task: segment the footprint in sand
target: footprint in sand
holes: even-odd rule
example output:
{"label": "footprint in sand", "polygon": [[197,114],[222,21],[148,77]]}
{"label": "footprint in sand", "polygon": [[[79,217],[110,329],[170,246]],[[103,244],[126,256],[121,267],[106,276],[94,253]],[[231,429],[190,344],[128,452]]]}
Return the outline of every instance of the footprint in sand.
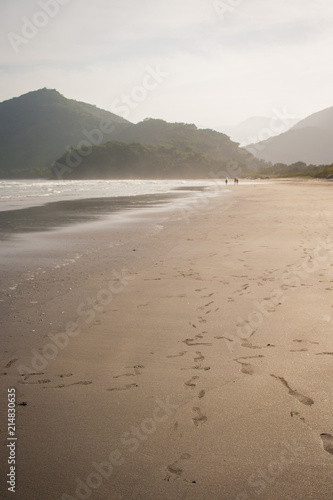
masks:
{"label": "footprint in sand", "polygon": [[316,355],[326,355],[333,356],[333,352],[324,352],[320,353],[316,353]]}
{"label": "footprint in sand", "polygon": [[134,369],[134,373],[127,373],[114,376],[112,377],[115,378],[120,378],[122,377],[135,376],[143,374],[141,370],[145,368],[144,367],[143,365],[136,365],[132,367],[125,367],[128,368],[132,368]]}
{"label": "footprint in sand", "polygon": [[196,354],[195,358],[194,356],[194,361],[197,362],[202,362],[205,358],[202,354],[201,352],[197,351]]}
{"label": "footprint in sand", "polygon": [[173,479],[174,480],[180,478],[183,472],[183,470],[180,464],[182,461],[187,460],[191,457],[189,453],[183,453],[180,458],[171,464],[166,467],[168,473],[164,479],[164,480],[169,481],[172,477]]}
{"label": "footprint in sand", "polygon": [[41,379],[33,381],[29,381],[29,378],[32,376],[40,376],[45,373],[42,372],[40,373],[34,373],[26,374],[24,377],[23,381],[18,382],[21,384],[28,385],[34,385],[51,383],[51,380],[49,379]]}
{"label": "footprint in sand", "polygon": [[315,345],[319,345],[319,343],[317,342],[301,339],[294,339],[293,342],[296,343],[309,343]]}
{"label": "footprint in sand", "polygon": [[40,379],[42,380],[38,380],[34,382],[19,382],[25,385],[38,385],[51,383],[51,380],[49,379]]}
{"label": "footprint in sand", "polygon": [[282,377],[277,376],[273,374],[270,375],[275,378],[281,382],[288,390],[290,395],[294,397],[301,403],[308,406],[312,406],[315,402],[310,398],[301,394],[297,391],[292,389],[291,388],[286,380]]}
{"label": "footprint in sand", "polygon": [[225,340],[230,341],[228,342],[233,342],[233,340],[227,337],[221,336],[216,336],[213,338],[220,340],[224,339]]}
{"label": "footprint in sand", "polygon": [[195,339],[191,338],[193,339],[186,339],[182,341],[184,343],[189,346],[193,346],[202,345],[211,346],[212,344],[210,343],[194,342]]}
{"label": "footprint in sand", "polygon": [[201,399],[205,396],[205,390],[201,390],[198,395],[198,398]]}
{"label": "footprint in sand", "polygon": [[194,376],[183,384],[187,387],[193,388],[196,387],[196,386],[197,385],[192,382],[200,377],[197,376]]}
{"label": "footprint in sand", "polygon": [[16,358],[11,360],[5,365],[5,368],[10,368],[14,363],[18,361],[18,359]]}
{"label": "footprint in sand", "polygon": [[253,344],[249,341],[247,340],[243,340],[242,345],[241,343],[242,347],[244,347],[249,349],[260,350],[264,347],[261,346],[258,346]]}
{"label": "footprint in sand", "polygon": [[188,351],[182,351],[175,355],[170,355],[165,357],[168,358],[173,358],[180,357],[184,356],[187,352]]}
{"label": "footprint in sand", "polygon": [[325,451],[333,455],[333,437],[331,434],[323,433],[320,436],[322,440],[323,447]]}
{"label": "footprint in sand", "polygon": [[72,386],[75,385],[85,385],[83,386],[91,385],[92,383],[92,381],[80,381],[75,383],[64,385],[66,384],[58,384],[60,385],[50,387],[50,386],[43,387],[43,389],[59,389]]}
{"label": "footprint in sand", "polygon": [[85,385],[83,386],[91,385],[92,383],[92,381],[80,381],[75,383],[69,384],[68,383],[67,387],[75,385]]}
{"label": "footprint in sand", "polygon": [[305,419],[303,416],[302,418],[299,412],[297,412],[291,411],[290,414],[293,419],[294,416],[298,419],[305,423]]}
{"label": "footprint in sand", "polygon": [[235,361],[240,364],[242,365],[241,372],[248,375],[253,375],[255,372],[254,368],[251,364],[246,361],[249,359],[257,359],[264,358],[264,356],[262,355],[258,355],[256,356],[251,356],[238,358],[233,361]]}
{"label": "footprint in sand", "polygon": [[193,407],[193,411],[195,412],[196,416],[194,417],[192,417],[192,422],[193,420],[194,425],[199,426],[199,425],[204,423],[207,421],[207,417],[201,413],[201,411],[199,407]]}
{"label": "footprint in sand", "polygon": [[29,380],[27,379],[31,376],[40,376],[46,373],[42,372],[34,372],[32,373],[28,373],[24,375],[24,379],[22,380]]}
{"label": "footprint in sand", "polygon": [[249,363],[244,363],[238,362],[242,365],[241,372],[248,375],[252,375],[254,374],[254,370],[253,366]]}
{"label": "footprint in sand", "polygon": [[127,385],[123,387],[111,388],[107,389],[107,391],[123,391],[128,390],[135,387],[138,387],[138,385],[134,383],[132,384],[127,384]]}

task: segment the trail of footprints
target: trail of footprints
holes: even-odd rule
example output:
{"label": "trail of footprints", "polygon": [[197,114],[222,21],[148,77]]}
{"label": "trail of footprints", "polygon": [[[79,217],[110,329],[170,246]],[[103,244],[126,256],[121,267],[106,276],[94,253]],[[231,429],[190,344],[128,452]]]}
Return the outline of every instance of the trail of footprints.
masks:
{"label": "trail of footprints", "polygon": [[[76,385],[81,385],[86,386],[92,384],[92,381],[79,381],[67,384],[62,383],[55,386],[45,385],[51,383],[51,379],[40,379],[36,380],[35,378],[30,379],[30,377],[40,376],[44,374],[41,372],[38,373],[34,373],[26,374],[23,379],[20,383],[32,385],[39,384],[43,385],[43,389],[59,389]],[[144,368],[144,365],[134,365],[133,367],[129,367],[134,371],[128,372],[113,376],[114,379],[118,379],[124,377],[136,377],[141,375]],[[138,384],[134,382],[135,383],[126,384],[122,386],[108,388],[107,391],[125,391],[134,388],[138,387]],[[63,374],[57,376],[60,378],[66,378],[74,375],[70,373],[68,374]]]}
{"label": "trail of footprints", "polygon": [[[202,293],[201,298],[206,300],[203,305],[198,307],[197,309],[201,314],[197,318],[198,324],[203,324],[207,322],[207,316],[218,311],[220,307],[214,307],[215,301],[213,300],[214,292],[209,293],[205,292],[208,288],[199,288],[194,291],[197,293]],[[203,331],[197,334],[192,338],[187,338],[182,341],[189,347],[206,346],[211,346],[212,342],[204,342],[204,336],[208,331]],[[202,365],[206,358],[201,351],[196,351],[193,355],[194,366],[188,368],[191,370],[196,370],[209,371],[211,367]],[[205,416],[197,405],[192,408],[192,423],[197,427],[206,423],[208,419],[206,415]],[[196,389],[200,377],[198,375],[194,375],[184,382],[185,389],[192,391]],[[200,389],[196,396],[200,401],[205,397],[206,393],[205,389]],[[181,353],[167,357],[169,358],[184,355],[187,351],[182,351]],[[195,329],[197,328],[197,324],[190,322],[190,326]],[[174,472],[174,464],[166,468],[170,472],[170,467]],[[187,368],[182,369],[187,371]]]}
{"label": "trail of footprints", "polygon": [[[25,385],[43,385],[42,389],[60,389],[76,385],[80,385],[87,386],[92,384],[92,381],[81,381],[74,382],[67,384],[62,383],[55,386],[45,385],[53,382],[49,379],[37,379],[34,377],[39,377],[45,374],[42,372],[36,372],[34,373],[29,373],[24,375],[22,379],[19,383]],[[71,377],[73,376],[72,372],[67,374],[61,374],[56,376],[62,379]]]}
{"label": "trail of footprints", "polygon": [[[242,356],[233,360],[241,366],[240,371],[245,375],[254,375],[257,370],[257,365],[252,361],[259,361],[265,357],[261,354],[250,356]],[[288,390],[288,394],[293,397],[302,404],[311,407],[315,402],[309,397],[292,388],[284,378],[273,374],[270,375],[276,379]],[[208,419],[203,413],[199,406],[192,406],[192,422],[196,428],[206,423]],[[202,313],[197,319],[198,323],[202,324],[207,322],[207,315],[212,313],[213,309],[214,300],[209,300],[205,304],[196,308]],[[211,346],[212,343],[203,341],[206,331],[196,335],[192,338],[187,338],[183,341],[188,347],[203,346]],[[183,470],[179,465],[186,455],[167,467],[167,481],[172,477],[176,479],[181,477]],[[254,350],[276,347],[272,344],[262,345],[255,345],[250,339],[256,333],[255,329],[248,338],[242,340],[241,347]],[[308,345],[318,345],[318,343],[310,340],[296,339],[293,342],[300,345],[300,349],[290,349],[290,352],[300,353],[308,351]],[[322,433],[321,438],[324,450],[333,455],[333,435]],[[193,358],[196,364],[189,369],[205,370],[210,368],[201,366],[205,358],[200,350],[196,352]],[[184,382],[185,389],[191,391],[196,391],[200,376],[194,375]],[[305,418],[296,411],[292,411],[290,416],[306,424]],[[249,284],[246,284],[234,293],[241,295],[248,292]],[[224,340],[228,342],[233,342],[233,340],[225,336],[215,336],[217,340]],[[205,395],[205,390],[202,388],[196,396],[200,401]],[[202,295],[201,298],[208,299],[212,298],[214,293]],[[183,351],[168,358],[183,356],[188,351]],[[322,352],[315,355],[333,355],[333,352]],[[194,290],[198,293],[203,292],[206,288],[202,288]],[[196,329],[197,325],[190,322],[190,326]],[[178,430],[178,422],[175,423],[174,430]],[[269,280],[272,278],[264,276],[262,280]],[[234,299],[230,296],[230,301]],[[273,308],[268,312],[273,312]],[[218,311],[217,307],[214,312]],[[306,347],[302,345],[306,343]]]}

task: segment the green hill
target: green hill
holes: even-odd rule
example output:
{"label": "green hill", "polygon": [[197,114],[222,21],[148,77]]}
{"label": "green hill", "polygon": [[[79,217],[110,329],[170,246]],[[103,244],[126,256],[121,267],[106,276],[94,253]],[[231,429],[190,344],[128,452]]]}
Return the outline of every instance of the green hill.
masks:
{"label": "green hill", "polygon": [[54,177],[65,179],[169,179],[185,178],[187,179],[200,178],[232,177],[246,175],[252,171],[249,162],[240,155],[238,161],[227,159],[218,159],[189,147],[180,147],[172,145],[114,142],[110,142],[103,145],[93,147],[87,156],[82,156],[82,151],[75,150],[65,155],[56,162],[54,169]]}
{"label": "green hill", "polygon": [[116,131],[115,138],[119,140],[94,147],[88,151],[74,149],[57,160],[54,170],[54,176],[59,178],[76,179],[83,178],[87,179],[112,178],[201,178],[211,176],[212,172],[222,172],[231,177],[244,175],[257,169],[262,163],[246,151],[241,149],[225,135],[208,129],[197,129],[196,125],[179,123],[169,123],[162,120],[152,119],[147,119],[136,125],[128,124],[121,130]]}
{"label": "green hill", "polygon": [[[66,98],[56,91],[44,88],[0,103],[0,178],[54,177],[61,178],[87,178],[156,177],[205,177],[210,170],[223,169],[231,176],[240,175],[240,167],[243,174],[263,164],[245,150],[241,149],[224,134],[208,129],[198,129],[194,124],[170,123],[156,119],[147,119],[135,125],[114,114],[91,105]],[[231,161],[235,167],[229,167]]]}
{"label": "green hill", "polygon": [[[113,122],[115,128],[114,132],[130,123],[115,114],[100,109],[94,106],[65,98],[57,91],[44,88],[0,103],[0,178],[10,178],[46,176],[50,175],[51,164],[66,151],[66,147],[77,147],[81,141],[86,140],[85,130],[88,134],[93,130],[100,129],[101,121]],[[111,133],[103,133],[101,143],[109,141],[113,138]],[[100,136],[95,135],[98,141]]]}
{"label": "green hill", "polygon": [[[240,160],[241,152],[237,143],[231,141],[227,135],[208,129],[198,129],[194,124],[176,123],[169,123],[160,119],[147,119],[135,125],[130,123],[125,129],[115,134],[115,139],[124,142],[136,142],[150,144],[160,144],[185,148],[192,148],[196,151],[207,154],[217,159],[229,159]],[[244,151],[243,153],[248,159],[252,156]]]}

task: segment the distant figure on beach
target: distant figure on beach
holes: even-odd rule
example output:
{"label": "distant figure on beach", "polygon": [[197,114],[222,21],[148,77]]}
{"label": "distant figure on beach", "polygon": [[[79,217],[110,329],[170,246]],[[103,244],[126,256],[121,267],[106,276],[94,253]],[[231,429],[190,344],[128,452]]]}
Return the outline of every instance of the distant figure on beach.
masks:
{"label": "distant figure on beach", "polygon": [[225,183],[227,186],[228,182],[228,178],[225,179]]}

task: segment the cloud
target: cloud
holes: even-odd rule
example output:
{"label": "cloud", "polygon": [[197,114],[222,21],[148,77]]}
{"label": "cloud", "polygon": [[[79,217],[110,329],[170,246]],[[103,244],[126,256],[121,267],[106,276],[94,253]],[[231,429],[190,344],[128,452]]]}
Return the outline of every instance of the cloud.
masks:
{"label": "cloud", "polygon": [[271,115],[275,106],[285,106],[301,116],[331,105],[331,67],[333,6],[330,0],[319,0],[315,3],[311,0],[239,0],[221,19],[213,0],[143,0],[107,1],[69,0],[27,44],[22,45],[18,54],[14,52],[6,36],[9,31],[21,33],[23,17],[33,20],[36,13],[41,10],[40,2],[57,0],[18,0],[12,3],[8,0],[0,4],[0,24],[5,41],[0,49],[2,86],[1,100],[42,87],[56,88],[66,96],[93,103],[109,110],[114,100],[140,83],[148,66],[158,65],[170,74],[166,81],[142,103],[133,110],[130,119],[136,121],[150,115],[170,120],[187,121],[213,126],[240,121],[252,115]]}

